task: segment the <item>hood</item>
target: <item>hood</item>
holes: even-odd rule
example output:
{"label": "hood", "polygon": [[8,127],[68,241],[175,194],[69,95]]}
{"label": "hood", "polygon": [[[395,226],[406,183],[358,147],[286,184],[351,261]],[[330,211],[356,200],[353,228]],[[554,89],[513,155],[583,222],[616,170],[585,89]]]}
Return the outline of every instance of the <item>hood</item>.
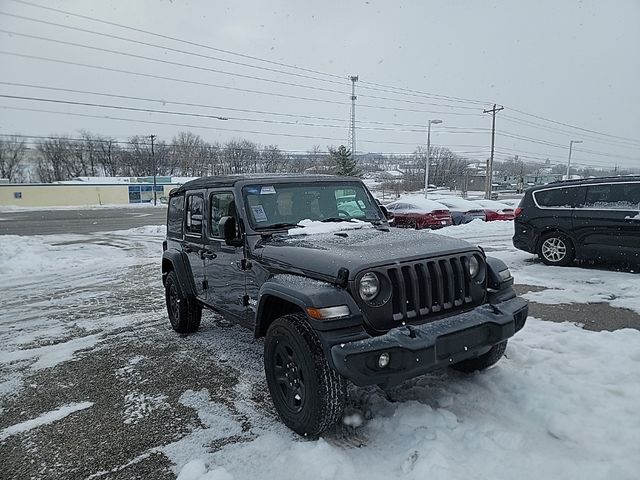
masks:
{"label": "hood", "polygon": [[349,279],[353,280],[359,271],[372,267],[425,258],[445,255],[479,249],[466,242],[427,231],[391,228],[389,232],[372,228],[364,228],[360,230],[349,230],[340,232],[290,236],[282,235],[258,241],[254,247],[254,252],[266,266],[292,273],[315,276],[330,281],[335,279],[340,268],[347,268],[349,272]]}

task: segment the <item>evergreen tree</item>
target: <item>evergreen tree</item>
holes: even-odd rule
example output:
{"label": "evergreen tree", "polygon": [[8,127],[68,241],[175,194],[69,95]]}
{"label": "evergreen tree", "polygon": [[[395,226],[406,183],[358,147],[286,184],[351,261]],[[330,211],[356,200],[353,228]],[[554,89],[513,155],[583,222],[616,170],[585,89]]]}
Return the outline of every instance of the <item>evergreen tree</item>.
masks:
{"label": "evergreen tree", "polygon": [[353,158],[350,150],[343,145],[341,145],[337,149],[329,146],[330,159],[334,166],[336,175],[349,176],[360,176],[361,172],[357,167],[355,159]]}

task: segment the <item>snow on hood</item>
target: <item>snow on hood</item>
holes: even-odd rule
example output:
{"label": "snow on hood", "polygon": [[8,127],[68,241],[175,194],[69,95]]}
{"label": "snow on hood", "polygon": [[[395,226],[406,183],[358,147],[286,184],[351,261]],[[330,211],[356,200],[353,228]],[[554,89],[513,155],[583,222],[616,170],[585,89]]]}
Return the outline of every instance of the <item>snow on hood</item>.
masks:
{"label": "snow on hood", "polygon": [[353,219],[352,221],[338,222],[329,222],[313,221],[309,219],[304,219],[297,224],[301,227],[288,230],[288,236],[303,235],[307,235],[333,233],[346,230],[359,230],[365,228],[374,228],[371,223]]}

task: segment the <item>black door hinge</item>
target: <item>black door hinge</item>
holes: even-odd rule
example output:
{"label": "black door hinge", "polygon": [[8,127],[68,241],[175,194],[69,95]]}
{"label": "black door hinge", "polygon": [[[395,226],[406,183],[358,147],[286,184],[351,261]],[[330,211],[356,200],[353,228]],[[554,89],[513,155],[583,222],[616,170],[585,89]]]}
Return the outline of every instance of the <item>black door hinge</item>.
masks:
{"label": "black door hinge", "polygon": [[209,281],[205,280],[202,282],[202,286],[203,290],[207,290],[208,288],[208,282]]}
{"label": "black door hinge", "polygon": [[242,305],[244,306],[248,306],[249,304],[249,297],[248,295],[244,295],[242,298]]}
{"label": "black door hinge", "polygon": [[240,263],[242,271],[243,270],[248,270],[252,268],[252,264],[251,263],[248,259],[244,258],[242,258]]}

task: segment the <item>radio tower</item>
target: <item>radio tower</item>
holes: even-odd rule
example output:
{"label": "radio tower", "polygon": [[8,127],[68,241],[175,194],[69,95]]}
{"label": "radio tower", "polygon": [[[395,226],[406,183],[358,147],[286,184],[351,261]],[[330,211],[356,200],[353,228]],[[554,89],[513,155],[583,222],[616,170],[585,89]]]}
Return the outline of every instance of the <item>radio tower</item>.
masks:
{"label": "radio tower", "polygon": [[355,123],[356,119],[355,104],[356,100],[355,89],[355,84],[358,80],[358,76],[349,76],[352,83],[351,108],[351,119],[350,124],[349,139],[351,150],[351,155],[352,159],[355,159],[356,151],[356,130]]}

